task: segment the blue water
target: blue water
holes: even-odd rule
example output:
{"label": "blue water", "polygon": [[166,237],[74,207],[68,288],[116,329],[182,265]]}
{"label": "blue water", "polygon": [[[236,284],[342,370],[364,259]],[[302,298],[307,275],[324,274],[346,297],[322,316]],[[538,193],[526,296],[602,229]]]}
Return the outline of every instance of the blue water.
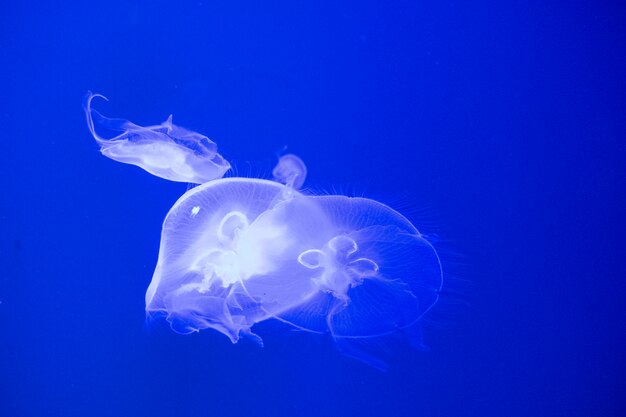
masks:
{"label": "blue water", "polygon": [[[620,416],[626,411],[624,300],[626,296],[624,245],[626,64],[625,6],[618,2],[272,2],[271,7],[252,2],[110,1],[106,2],[1,2],[0,14],[0,416]],[[144,295],[156,264],[162,219],[187,186],[156,178],[135,167],[104,158],[88,132],[80,102],[87,90],[103,93],[112,100],[98,107],[106,115],[127,118],[143,125],[159,124],[172,112],[176,123],[208,135],[243,176],[267,177],[284,148],[306,161],[311,189],[373,198],[394,206],[435,239],[445,263],[446,281],[439,303],[423,321],[427,352],[396,346],[385,373],[338,354],[328,339],[269,325],[262,328],[265,348],[244,341],[235,345],[215,331],[184,336],[145,322]]]}

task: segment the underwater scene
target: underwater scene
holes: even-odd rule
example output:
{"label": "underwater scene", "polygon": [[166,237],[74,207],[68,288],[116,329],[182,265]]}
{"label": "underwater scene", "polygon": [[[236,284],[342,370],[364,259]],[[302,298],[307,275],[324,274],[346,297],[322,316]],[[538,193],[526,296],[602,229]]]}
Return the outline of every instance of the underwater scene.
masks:
{"label": "underwater scene", "polygon": [[0,416],[357,416],[622,416],[626,411],[625,243],[626,155],[626,6],[609,2],[319,2],[115,1],[101,2],[6,2],[0,5],[0,124],[2,128],[0,225]]}

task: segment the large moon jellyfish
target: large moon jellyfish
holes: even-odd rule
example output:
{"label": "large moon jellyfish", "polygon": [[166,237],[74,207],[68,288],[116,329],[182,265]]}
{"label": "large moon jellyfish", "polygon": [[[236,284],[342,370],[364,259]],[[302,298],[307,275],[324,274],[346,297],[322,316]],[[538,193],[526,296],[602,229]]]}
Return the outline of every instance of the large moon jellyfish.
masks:
{"label": "large moon jellyfish", "polygon": [[340,352],[367,362],[378,368],[385,368],[385,363],[380,359],[381,347],[390,337],[405,336],[416,347],[422,346],[418,321],[437,300],[442,281],[442,272],[439,258],[433,247],[406,218],[387,206],[370,199],[341,196],[310,197],[325,216],[325,227],[317,230],[317,237],[324,241],[323,245],[301,252],[297,260],[302,266],[317,272],[314,282],[316,290],[297,306],[276,315],[300,329],[323,333],[330,332]]}
{"label": "large moon jellyfish", "polygon": [[298,260],[299,253],[323,243],[316,233],[323,213],[314,201],[276,182],[259,179],[228,178],[208,182],[187,192],[171,208],[164,221],[159,256],[155,273],[146,295],[146,311],[165,313],[174,330],[181,333],[188,333],[211,327],[225,334],[235,343],[242,334],[261,340],[249,330],[252,325],[298,305],[313,292],[316,271],[302,267]]}
{"label": "large moon jellyfish", "polygon": [[[182,195],[165,216],[157,265],[146,294],[146,310],[149,316],[164,316],[175,332],[186,334],[210,328],[222,333],[234,343],[244,336],[262,345],[262,338],[253,331],[254,324],[268,320],[277,320],[302,331],[330,335],[339,352],[384,370],[386,345],[402,337],[418,348],[422,346],[420,320],[436,302],[442,283],[442,267],[436,250],[407,218],[391,208],[374,200],[336,195],[316,195],[299,191],[308,172],[301,159],[294,155],[283,155],[273,172],[273,181],[257,178],[221,178],[230,165],[217,152],[217,146],[202,135],[173,126],[170,119],[161,125],[143,128],[124,120],[107,119],[89,108],[95,94],[88,93],[85,102],[89,128],[105,155],[121,162],[132,163],[161,178],[202,184]],[[94,133],[92,113],[103,126],[124,132],[112,140],[101,139]]]}

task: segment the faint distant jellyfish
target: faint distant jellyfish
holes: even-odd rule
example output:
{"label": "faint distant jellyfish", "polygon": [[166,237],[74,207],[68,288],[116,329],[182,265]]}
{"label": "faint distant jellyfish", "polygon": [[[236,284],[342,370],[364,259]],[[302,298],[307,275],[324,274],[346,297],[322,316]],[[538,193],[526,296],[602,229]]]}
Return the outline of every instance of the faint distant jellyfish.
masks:
{"label": "faint distant jellyfish", "polygon": [[422,346],[419,320],[437,301],[442,282],[442,271],[438,255],[432,246],[406,218],[390,208],[373,200],[340,196],[311,197],[330,221],[332,227],[318,230],[318,238],[325,240],[321,246],[309,248],[298,255],[298,262],[304,267],[317,272],[312,282],[317,289],[298,305],[277,315],[280,319],[301,329],[318,333],[330,332],[340,352],[380,368],[386,367],[379,348],[387,339],[402,336],[418,347]]}
{"label": "faint distant jellyfish", "polygon": [[317,290],[312,280],[318,271],[302,267],[298,260],[298,254],[310,247],[317,247],[325,243],[316,235],[325,218],[314,201],[291,189],[275,182],[260,179],[230,178],[212,181],[190,190],[175,203],[164,220],[158,263],[152,280],[146,294],[146,309],[149,314],[164,314],[174,330],[180,333],[189,333],[210,327],[228,336],[234,344],[243,334],[262,342],[250,329],[255,323],[275,316],[291,308],[295,308]]}
{"label": "faint distant jellyfish", "polygon": [[[83,107],[86,114],[89,129],[96,142],[100,145],[102,154],[116,161],[138,166],[156,176],[173,181],[199,184],[222,177],[230,169],[230,165],[217,151],[217,145],[205,136],[173,124],[171,114],[163,124],[153,126],[143,127],[123,119],[113,119],[105,117],[91,107],[91,103],[94,97],[100,97],[107,100],[104,96],[88,92],[83,101]],[[99,125],[107,129],[122,132],[109,140],[101,137],[95,131],[94,120]]]}
{"label": "faint distant jellyfish", "polygon": [[279,182],[295,189],[300,189],[305,181],[307,173],[306,165],[304,163],[300,158],[292,154],[288,154],[280,157],[278,163],[272,172],[274,179]]}

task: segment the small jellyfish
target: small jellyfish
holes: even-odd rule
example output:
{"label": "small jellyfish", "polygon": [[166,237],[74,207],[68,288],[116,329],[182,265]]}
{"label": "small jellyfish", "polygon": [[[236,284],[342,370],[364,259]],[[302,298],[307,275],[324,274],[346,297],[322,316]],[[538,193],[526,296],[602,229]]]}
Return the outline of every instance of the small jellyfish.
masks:
{"label": "small jellyfish", "polygon": [[386,367],[380,347],[389,339],[404,336],[416,347],[422,347],[419,320],[437,301],[442,282],[442,271],[439,258],[433,247],[406,218],[390,208],[373,200],[340,196],[310,197],[324,213],[331,226],[317,229],[317,237],[325,241],[321,246],[309,248],[298,255],[298,262],[305,268],[317,272],[312,280],[316,290],[295,307],[277,314],[276,317],[303,330],[319,333],[330,333],[341,352],[381,369]]}
{"label": "small jellyfish", "polygon": [[[108,100],[104,96],[88,92],[83,101],[83,107],[86,114],[89,130],[101,149],[102,154],[116,161],[138,166],[156,176],[173,181],[199,184],[222,177],[230,169],[230,165],[217,151],[217,145],[205,136],[173,124],[171,115],[160,125],[143,127],[123,119],[113,119],[105,117],[91,107],[92,98],[99,97]],[[101,138],[96,132],[94,125],[94,118],[96,123],[110,130],[123,132],[110,139]]]}
{"label": "small jellyfish", "polygon": [[305,181],[307,173],[306,165],[304,163],[300,158],[292,154],[288,154],[280,157],[278,163],[273,170],[272,174],[275,180],[294,189],[300,189]]}
{"label": "small jellyfish", "polygon": [[298,254],[310,247],[320,246],[324,242],[318,237],[319,221],[325,217],[315,202],[294,190],[273,181],[243,178],[228,178],[208,182],[187,192],[174,204],[164,220],[158,263],[146,295],[146,310],[148,314],[164,314],[174,330],[180,333],[189,333],[208,328],[215,329],[228,336],[234,344],[243,334],[261,343],[261,339],[250,330],[255,323],[275,316],[302,303],[316,290],[312,280],[318,271],[305,268],[298,262]]}

